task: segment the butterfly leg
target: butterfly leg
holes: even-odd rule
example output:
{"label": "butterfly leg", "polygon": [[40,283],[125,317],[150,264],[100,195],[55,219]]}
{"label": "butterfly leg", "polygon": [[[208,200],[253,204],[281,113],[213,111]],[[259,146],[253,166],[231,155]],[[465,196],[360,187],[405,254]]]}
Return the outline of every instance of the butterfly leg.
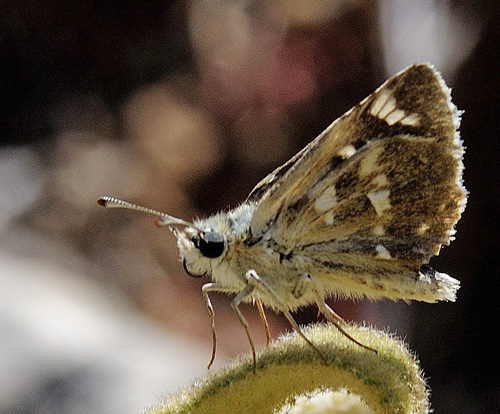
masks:
{"label": "butterfly leg", "polygon": [[215,325],[215,313],[208,294],[210,292],[229,293],[233,293],[235,290],[225,288],[217,283],[207,283],[202,286],[202,292],[207,311],[211,319],[212,339],[213,346],[211,358],[206,369],[210,369],[215,359],[216,351],[216,342],[217,344]]}
{"label": "butterfly leg", "polygon": [[273,298],[273,301],[277,309],[284,315],[291,325],[294,330],[315,350],[326,365],[329,365],[325,357],[322,353],[305,335],[300,327],[294,319],[289,310],[287,305],[281,300],[270,286],[262,280],[258,274],[253,270],[249,270],[245,275],[249,285],[255,286],[256,289]]}
{"label": "butterfly leg", "polygon": [[254,290],[254,285],[248,284],[243,290],[239,292],[233,300],[232,299],[231,305],[239,320],[241,324],[245,329],[250,345],[253,359],[253,369],[254,375],[256,372],[256,355],[255,346],[249,329],[249,325],[247,321],[241,312],[239,306],[243,300],[249,296]]}
{"label": "butterfly leg", "polygon": [[266,340],[266,346],[269,346],[270,340],[270,332],[269,327],[265,313],[262,303],[259,299],[255,299],[255,303],[257,307],[263,326],[265,330]]}
{"label": "butterfly leg", "polygon": [[324,299],[324,294],[318,285],[314,280],[310,274],[306,274],[302,277],[307,279],[314,291],[316,298],[316,303],[318,307],[319,312],[330,322],[335,325],[338,330],[349,339],[361,347],[374,352],[377,353],[376,350],[361,343],[354,338],[346,331],[342,325],[345,325],[345,321],[335,312],[327,304]]}
{"label": "butterfly leg", "polygon": [[[333,323],[340,332],[350,340],[363,348],[373,352],[378,353],[378,351],[360,342],[353,337],[342,327],[341,323],[345,323],[342,318],[335,313],[326,303],[323,299],[318,305],[320,311],[325,317],[329,322]],[[339,320],[340,317],[340,322]]]}

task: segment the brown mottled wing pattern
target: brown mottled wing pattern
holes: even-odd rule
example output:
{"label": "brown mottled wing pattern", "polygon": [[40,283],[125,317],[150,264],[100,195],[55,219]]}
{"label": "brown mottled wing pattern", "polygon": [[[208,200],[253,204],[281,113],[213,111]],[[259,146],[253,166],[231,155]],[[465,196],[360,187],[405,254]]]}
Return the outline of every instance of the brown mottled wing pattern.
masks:
{"label": "brown mottled wing pattern", "polygon": [[459,113],[451,101],[449,90],[430,64],[416,64],[391,78],[367,98],[336,121],[317,138],[287,163],[272,173],[255,188],[248,199],[259,202],[251,223],[251,233],[254,240],[261,238],[271,239],[286,252],[302,252],[322,256],[339,254],[344,262],[352,255],[356,255],[354,262],[359,263],[365,255],[367,263],[374,260],[398,262],[403,268],[417,270],[433,256],[438,254],[441,246],[448,243],[465,205],[466,195],[462,182],[462,163],[463,149],[457,130],[459,123]]}

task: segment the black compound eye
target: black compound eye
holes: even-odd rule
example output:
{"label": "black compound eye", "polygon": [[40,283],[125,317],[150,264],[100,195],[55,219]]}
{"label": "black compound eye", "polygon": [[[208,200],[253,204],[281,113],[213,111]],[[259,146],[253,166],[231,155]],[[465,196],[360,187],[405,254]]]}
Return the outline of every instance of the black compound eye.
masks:
{"label": "black compound eye", "polygon": [[203,256],[210,258],[216,258],[220,256],[223,252],[225,247],[225,242],[224,238],[222,234],[212,230],[208,231],[209,232],[202,233],[201,238],[195,242],[194,241],[195,246],[199,249]]}

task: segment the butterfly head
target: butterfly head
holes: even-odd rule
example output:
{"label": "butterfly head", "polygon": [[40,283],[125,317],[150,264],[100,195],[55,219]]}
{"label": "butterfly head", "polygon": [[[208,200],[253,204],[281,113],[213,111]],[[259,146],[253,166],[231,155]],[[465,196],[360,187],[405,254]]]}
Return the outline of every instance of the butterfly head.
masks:
{"label": "butterfly head", "polygon": [[198,277],[211,274],[213,266],[219,263],[223,258],[227,250],[227,240],[223,232],[210,228],[204,228],[188,226],[181,230],[177,229],[172,229],[177,238],[177,243],[184,269],[189,276]]}
{"label": "butterfly head", "polygon": [[229,212],[220,212],[207,218],[198,220],[182,228],[176,227],[173,231],[177,238],[177,243],[185,271],[192,276],[199,277],[205,275],[212,276],[216,273],[220,274],[228,271],[220,268],[228,265],[228,251],[236,249],[239,243],[246,238],[249,233],[249,227],[256,207],[256,203],[244,203]]}

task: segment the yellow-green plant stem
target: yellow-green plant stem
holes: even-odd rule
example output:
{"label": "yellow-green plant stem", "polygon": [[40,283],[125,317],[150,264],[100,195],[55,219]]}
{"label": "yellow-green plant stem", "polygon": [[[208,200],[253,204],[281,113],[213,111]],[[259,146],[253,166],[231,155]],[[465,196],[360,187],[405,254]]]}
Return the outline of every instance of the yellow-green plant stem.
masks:
{"label": "yellow-green plant stem", "polygon": [[378,351],[378,353],[360,347],[345,337],[333,325],[317,324],[304,328],[304,333],[320,350],[328,361],[328,365],[324,364],[313,349],[296,334],[285,335],[260,350],[257,357],[257,371],[254,375],[251,356],[240,357],[231,364],[211,372],[177,396],[173,396],[149,410],[146,414],[187,413],[248,413],[252,414],[271,413],[287,403],[293,402],[294,398],[320,390],[330,390],[347,389],[350,393],[358,395],[376,413],[428,413],[429,408],[427,388],[417,361],[402,341],[386,333],[371,328],[352,325],[348,327],[349,333],[362,343]]}

